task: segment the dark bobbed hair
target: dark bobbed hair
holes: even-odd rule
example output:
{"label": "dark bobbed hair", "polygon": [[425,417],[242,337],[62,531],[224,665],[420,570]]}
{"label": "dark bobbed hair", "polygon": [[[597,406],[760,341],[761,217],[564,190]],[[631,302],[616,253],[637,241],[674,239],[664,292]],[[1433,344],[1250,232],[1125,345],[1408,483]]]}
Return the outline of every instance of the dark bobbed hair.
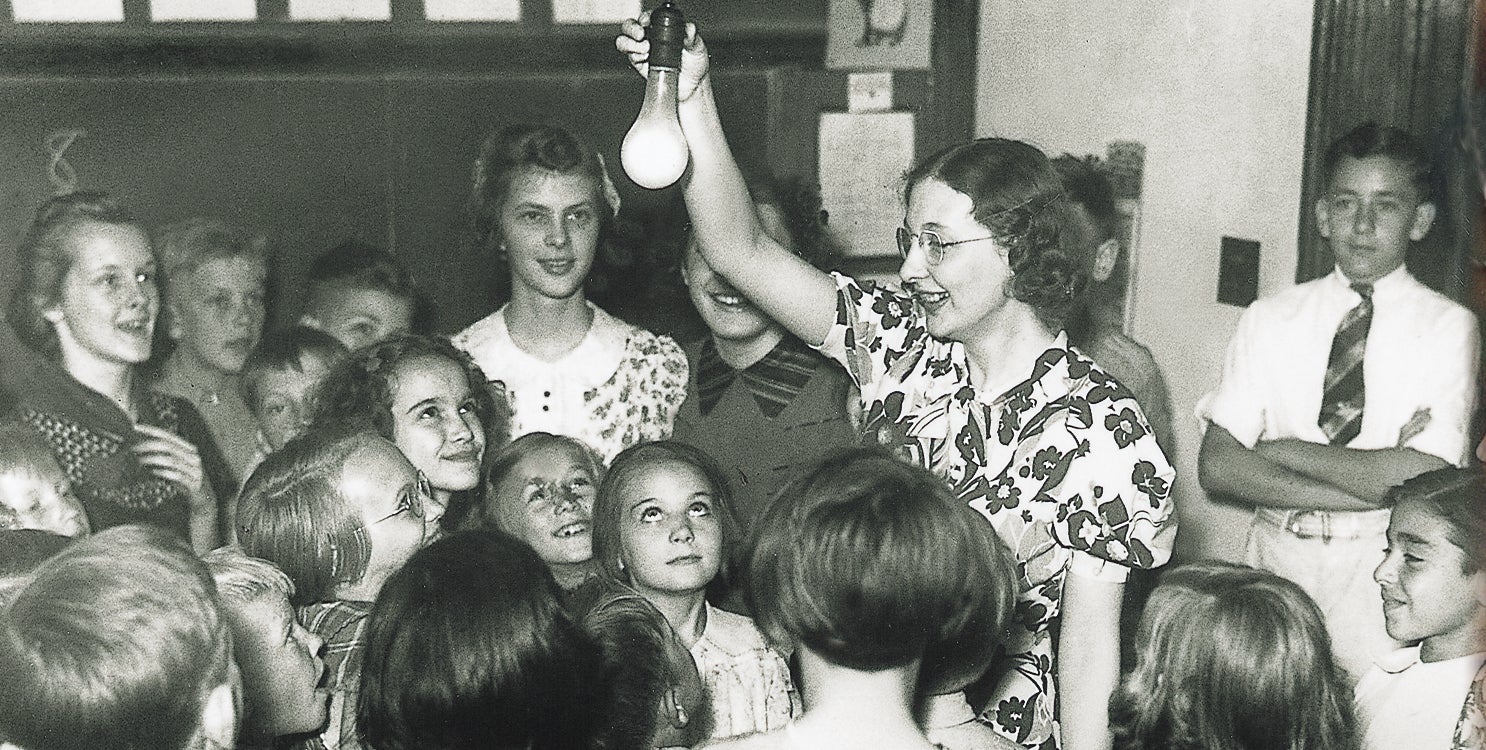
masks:
{"label": "dark bobbed hair", "polygon": [[620,564],[622,548],[620,529],[627,504],[626,497],[631,482],[648,467],[669,462],[684,464],[698,471],[713,488],[713,513],[717,516],[720,529],[723,561],[719,575],[726,581],[732,577],[733,560],[739,555],[742,539],[742,532],[733,510],[733,494],[727,474],[716,460],[699,448],[679,441],[665,440],[634,445],[619,453],[611,463],[599,488],[592,515],[593,549],[601,577],[614,584],[628,584],[628,578]]}
{"label": "dark bobbed hair", "polygon": [[866,672],[900,667],[922,658],[920,690],[931,693],[958,690],[982,673],[1003,640],[1018,584],[1015,564],[993,529],[964,504],[954,498],[939,478],[878,448],[838,451],[789,484],[773,498],[759,521],[748,560],[748,600],[760,628],[774,641],[799,643],[833,663]]}
{"label": "dark bobbed hair", "polygon": [[230,634],[216,602],[212,577],[182,539],[161,527],[128,525],[111,528],[71,543],[37,570],[34,577],[0,615],[0,672],[6,683],[0,694],[0,739],[30,750],[115,750],[119,748],[155,748],[183,750],[197,741],[208,696],[230,679]]}
{"label": "dark bobbed hair", "polygon": [[1444,467],[1418,475],[1388,490],[1387,497],[1394,508],[1407,503],[1421,506],[1431,515],[1447,524],[1447,537],[1450,543],[1460,548],[1465,553],[1461,573],[1472,574],[1486,566],[1486,507],[1482,504],[1486,496],[1486,485],[1479,464],[1468,468]]}
{"label": "dark bobbed hair", "polygon": [[[604,718],[605,732],[595,747],[601,750],[648,750],[655,747],[692,747],[710,738],[712,713],[694,660],[662,613],[640,594],[628,587],[594,579],[570,594],[569,608],[602,651],[606,674],[614,692],[610,715]],[[678,706],[688,723],[676,727]],[[695,695],[682,695],[688,685]]]}
{"label": "dark bobbed hair", "polygon": [[543,432],[532,432],[519,437],[497,450],[487,449],[479,497],[456,495],[445,514],[447,527],[459,530],[487,529],[509,531],[500,527],[497,490],[506,477],[526,458],[545,449],[556,447],[567,451],[587,469],[596,485],[603,480],[605,468],[602,458],[595,450],[577,438]]}
{"label": "dark bobbed hair", "polygon": [[1166,573],[1149,599],[1137,632],[1137,664],[1112,697],[1110,714],[1116,749],[1129,750],[1342,750],[1356,747],[1350,685],[1335,662],[1323,617],[1311,598],[1293,582],[1248,566],[1210,561],[1181,566]]}
{"label": "dark bobbed hair", "polygon": [[250,403],[257,403],[264,394],[259,391],[264,375],[270,372],[292,371],[303,372],[303,360],[307,357],[316,357],[331,369],[348,355],[348,349],[332,335],[306,326],[298,325],[266,332],[244,363],[240,377],[240,381]]}
{"label": "dark bobbed hair", "polygon": [[475,399],[474,407],[484,429],[487,448],[504,444],[507,428],[504,410],[500,408],[486,376],[468,354],[456,348],[445,339],[426,336],[404,335],[366,346],[352,353],[326,374],[317,391],[316,407],[311,429],[369,430],[391,441],[395,438],[392,408],[397,368],[405,362],[423,356],[442,357],[459,366]]}
{"label": "dark bobbed hair", "polygon": [[970,197],[974,207],[971,215],[1005,248],[1012,276],[1005,291],[1009,296],[1032,307],[1046,326],[1057,331],[1076,306],[1087,285],[1087,272],[1065,245],[1061,228],[1067,220],[1067,202],[1062,185],[1044,153],[1027,143],[999,138],[984,138],[945,148],[918,165],[905,176],[908,196],[926,179],[935,179]]}
{"label": "dark bobbed hair", "polygon": [[436,311],[430,298],[419,288],[410,272],[397,256],[378,246],[356,240],[345,240],[312,260],[307,275],[308,290],[306,297],[307,309],[313,309],[322,291],[329,288],[341,288],[378,291],[409,302],[412,309],[412,333],[425,334],[432,332]]}
{"label": "dark bobbed hair", "polygon": [[1402,129],[1369,121],[1356,127],[1334,140],[1325,152],[1322,165],[1325,189],[1329,189],[1343,158],[1363,159],[1376,156],[1392,158],[1407,170],[1421,202],[1431,202],[1435,193],[1435,177],[1430,159],[1426,151],[1410,133]]}
{"label": "dark bobbed hair", "polygon": [[415,553],[383,586],[368,620],[357,721],[366,744],[377,750],[433,750],[476,747],[519,750],[571,750],[589,747],[599,728],[596,718],[606,712],[607,686],[603,684],[600,651],[561,608],[559,592],[545,565],[528,546],[499,532],[474,531],[452,534]]}
{"label": "dark bobbed hair", "polygon": [[7,317],[18,338],[33,349],[54,360],[60,357],[59,343],[55,329],[44,316],[44,311],[58,306],[65,277],[75,262],[73,242],[80,230],[92,223],[140,227],[134,215],[106,193],[84,190],[54,197],[41,204],[19,248],[18,257],[20,280],[10,301]]}
{"label": "dark bobbed hair", "polygon": [[1095,245],[1111,238],[1120,239],[1121,229],[1121,219],[1110,180],[1089,161],[1065,153],[1052,159],[1051,163],[1058,175],[1069,202],[1083,207],[1092,219],[1099,234],[1095,239]]}
{"label": "dark bobbed hair", "polygon": [[360,448],[376,438],[372,433],[326,429],[307,431],[268,456],[251,474],[240,493],[235,521],[240,546],[245,554],[272,562],[289,576],[295,588],[291,601],[295,606],[334,599],[337,584],[358,582],[366,572],[372,549],[360,511],[349,503],[340,488],[347,460]]}

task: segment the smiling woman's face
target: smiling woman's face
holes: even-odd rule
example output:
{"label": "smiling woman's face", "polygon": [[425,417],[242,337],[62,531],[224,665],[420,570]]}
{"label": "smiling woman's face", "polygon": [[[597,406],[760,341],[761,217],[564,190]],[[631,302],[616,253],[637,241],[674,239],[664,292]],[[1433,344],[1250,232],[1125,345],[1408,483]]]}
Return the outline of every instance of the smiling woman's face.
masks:
{"label": "smiling woman's face", "polygon": [[595,481],[585,463],[564,446],[548,446],[535,451],[516,464],[492,490],[497,525],[502,530],[525,542],[549,565],[581,564],[592,559],[591,514],[596,491]]}

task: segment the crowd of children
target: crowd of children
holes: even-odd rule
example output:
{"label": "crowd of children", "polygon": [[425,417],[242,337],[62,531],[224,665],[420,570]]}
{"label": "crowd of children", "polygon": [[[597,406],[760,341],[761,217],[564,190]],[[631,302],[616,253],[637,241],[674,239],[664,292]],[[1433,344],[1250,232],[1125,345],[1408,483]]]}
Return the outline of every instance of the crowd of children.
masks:
{"label": "crowd of children", "polygon": [[[675,264],[705,333],[688,345],[613,318],[586,297],[588,273],[620,207],[602,158],[577,135],[551,125],[508,128],[481,146],[469,206],[473,233],[501,267],[509,302],[454,337],[431,335],[430,308],[398,257],[351,241],[315,260],[295,325],[265,332],[271,262],[261,238],[209,218],[184,219],[151,235],[111,197],[79,192],[46,201],[21,246],[21,277],[7,320],[29,359],[5,362],[0,454],[0,748],[641,749],[668,747],[1209,750],[1466,749],[1486,744],[1486,482],[1470,452],[1479,350],[1476,317],[1411,278],[1403,258],[1434,221],[1426,162],[1405,132],[1366,124],[1330,147],[1316,220],[1338,262],[1334,274],[1256,302],[1242,318],[1216,391],[1203,402],[1202,485],[1255,507],[1246,564],[1195,561],[1164,572],[1175,534],[1170,402],[1151,355],[1087,298],[1118,276],[1120,245],[1109,186],[1089,165],[999,137],[952,146],[906,175],[900,286],[872,285],[829,271],[816,206],[792,219],[782,191],[743,177],[722,135],[704,43],[689,28],[680,79],[680,112],[691,155]],[[642,21],[627,22],[615,44],[644,73],[649,46]]]}

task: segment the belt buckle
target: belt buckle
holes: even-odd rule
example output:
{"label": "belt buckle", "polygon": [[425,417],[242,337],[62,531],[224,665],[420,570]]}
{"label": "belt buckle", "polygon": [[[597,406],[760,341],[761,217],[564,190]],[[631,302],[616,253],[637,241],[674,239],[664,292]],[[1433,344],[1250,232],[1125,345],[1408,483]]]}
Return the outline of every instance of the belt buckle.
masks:
{"label": "belt buckle", "polygon": [[[1324,541],[1329,541],[1331,537],[1330,528],[1330,516],[1329,512],[1311,509],[1296,511],[1291,514],[1285,527],[1290,533],[1300,538],[1320,538]],[[1319,519],[1321,527],[1319,534],[1305,529],[1305,522],[1313,519]]]}

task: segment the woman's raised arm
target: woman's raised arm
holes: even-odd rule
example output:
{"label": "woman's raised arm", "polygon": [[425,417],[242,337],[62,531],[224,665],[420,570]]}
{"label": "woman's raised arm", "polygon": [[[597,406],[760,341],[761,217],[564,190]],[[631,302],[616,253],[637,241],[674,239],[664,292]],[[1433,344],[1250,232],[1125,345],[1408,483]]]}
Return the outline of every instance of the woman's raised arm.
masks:
{"label": "woman's raised arm", "polygon": [[[680,119],[688,144],[691,162],[684,184],[684,196],[699,249],[710,265],[771,317],[809,344],[819,344],[825,339],[835,318],[835,287],[831,277],[785,249],[767,235],[757,217],[747,186],[726,141],[710,84],[708,53],[693,24],[688,24],[679,83]],[[642,75],[646,75],[649,47],[642,18],[623,22],[616,46]]]}

